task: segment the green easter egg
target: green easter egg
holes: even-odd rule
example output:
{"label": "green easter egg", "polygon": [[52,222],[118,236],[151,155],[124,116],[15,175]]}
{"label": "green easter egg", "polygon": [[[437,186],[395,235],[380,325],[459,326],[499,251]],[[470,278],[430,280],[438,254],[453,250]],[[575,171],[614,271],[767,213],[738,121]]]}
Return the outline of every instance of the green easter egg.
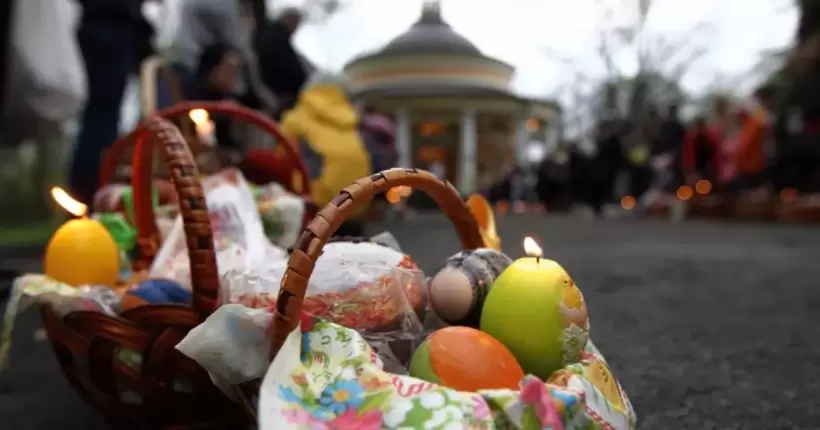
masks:
{"label": "green easter egg", "polygon": [[430,382],[440,384],[440,380],[433,370],[430,355],[430,340],[426,339],[414,353],[410,363],[409,372],[410,376]]}

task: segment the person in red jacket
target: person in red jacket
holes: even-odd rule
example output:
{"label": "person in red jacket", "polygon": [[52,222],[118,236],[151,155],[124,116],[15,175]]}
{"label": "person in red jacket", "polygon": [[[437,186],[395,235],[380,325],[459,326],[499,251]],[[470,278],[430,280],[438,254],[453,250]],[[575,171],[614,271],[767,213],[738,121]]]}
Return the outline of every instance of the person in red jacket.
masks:
{"label": "person in red jacket", "polygon": [[682,150],[682,170],[687,183],[691,184],[700,179],[714,180],[717,176],[720,166],[720,147],[723,141],[723,134],[718,128],[708,125],[702,116],[695,119],[693,127],[688,131],[685,137]]}

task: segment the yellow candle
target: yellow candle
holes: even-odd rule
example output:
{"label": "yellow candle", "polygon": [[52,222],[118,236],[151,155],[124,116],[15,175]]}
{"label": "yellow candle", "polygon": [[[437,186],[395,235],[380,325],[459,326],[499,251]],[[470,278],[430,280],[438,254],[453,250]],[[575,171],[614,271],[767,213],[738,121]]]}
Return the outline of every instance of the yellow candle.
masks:
{"label": "yellow candle", "polygon": [[70,220],[61,226],[50,239],[45,253],[44,264],[45,274],[54,279],[73,286],[90,285],[100,285],[115,286],[118,279],[120,267],[119,250],[113,238],[106,228],[99,222],[86,216],[87,206],[75,200],[59,187],[54,187],[51,191],[52,196],[59,205],[72,214],[81,218]]}
{"label": "yellow candle", "polygon": [[580,291],[564,268],[554,261],[542,258],[542,250],[532,238],[526,238],[523,244],[528,256],[514,261],[494,282],[485,300],[481,320],[481,329],[502,342],[516,357],[526,372],[534,374],[545,380],[554,372],[569,362],[577,361],[588,340],[588,323],[586,307]]}

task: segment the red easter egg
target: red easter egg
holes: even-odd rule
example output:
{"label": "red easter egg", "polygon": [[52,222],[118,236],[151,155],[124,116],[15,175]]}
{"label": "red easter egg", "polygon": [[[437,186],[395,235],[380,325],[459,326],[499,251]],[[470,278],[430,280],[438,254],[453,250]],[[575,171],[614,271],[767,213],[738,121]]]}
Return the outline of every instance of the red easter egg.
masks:
{"label": "red easter egg", "polygon": [[488,334],[472,328],[459,326],[453,326],[438,330],[431,334],[414,353],[409,370],[411,376],[462,391],[475,391],[489,389],[518,389],[519,383],[524,376],[523,370],[511,352],[500,342]]}

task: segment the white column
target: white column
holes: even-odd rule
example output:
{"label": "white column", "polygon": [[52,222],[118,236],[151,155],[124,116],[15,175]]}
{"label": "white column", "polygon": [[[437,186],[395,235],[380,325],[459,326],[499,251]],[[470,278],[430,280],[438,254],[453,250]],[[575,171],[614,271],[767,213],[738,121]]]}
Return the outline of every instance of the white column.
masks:
{"label": "white column", "polygon": [[526,155],[527,149],[530,139],[530,134],[527,128],[527,122],[529,118],[529,114],[528,109],[522,109],[516,117],[515,120],[515,159],[518,166],[523,166],[527,164]]}
{"label": "white column", "polygon": [[461,193],[468,194],[475,191],[477,184],[477,136],[476,113],[475,109],[471,108],[465,108],[462,112],[460,124],[461,131],[460,148],[459,175],[457,187]]}
{"label": "white column", "polygon": [[412,156],[411,127],[411,121],[409,112],[406,107],[399,107],[395,111],[397,132],[396,139],[396,147],[398,158],[398,166],[408,168],[412,167]]}

